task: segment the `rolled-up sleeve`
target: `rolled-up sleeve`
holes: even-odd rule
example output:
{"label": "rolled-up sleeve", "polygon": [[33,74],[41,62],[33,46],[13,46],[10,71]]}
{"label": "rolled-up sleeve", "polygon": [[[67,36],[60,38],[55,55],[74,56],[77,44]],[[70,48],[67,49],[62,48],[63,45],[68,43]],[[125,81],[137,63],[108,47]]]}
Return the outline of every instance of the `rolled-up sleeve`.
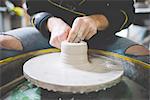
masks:
{"label": "rolled-up sleeve", "polygon": [[47,20],[53,15],[47,11],[47,10],[49,6],[48,5],[48,1],[46,0],[35,0],[37,1],[33,0],[27,0],[26,2],[27,8],[27,12],[31,17],[31,21],[32,25],[36,27],[43,35],[44,37],[49,38],[50,38],[50,33],[47,26]]}

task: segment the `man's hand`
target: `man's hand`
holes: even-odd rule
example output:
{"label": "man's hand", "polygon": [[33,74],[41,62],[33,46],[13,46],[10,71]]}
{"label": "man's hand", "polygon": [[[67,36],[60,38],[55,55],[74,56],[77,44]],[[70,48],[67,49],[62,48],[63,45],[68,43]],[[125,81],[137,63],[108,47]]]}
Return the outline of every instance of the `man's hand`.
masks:
{"label": "man's hand", "polygon": [[104,30],[108,25],[108,21],[106,17],[102,15],[90,15],[92,16],[79,17],[74,20],[72,27],[69,33],[69,35],[67,39],[70,42],[81,42],[79,41],[86,39],[84,40],[88,40],[97,33],[97,30]]}
{"label": "man's hand", "polygon": [[69,42],[80,42],[82,40],[87,39],[87,40],[91,38],[95,33],[96,35],[97,29],[97,27],[95,22],[92,18],[85,16],[87,17],[79,17],[74,20],[72,27],[69,33],[69,35],[67,39]]}
{"label": "man's hand", "polygon": [[57,48],[60,48],[61,46],[61,42],[65,40],[66,40],[70,42],[79,42],[83,40],[88,40],[97,33],[97,30],[104,30],[108,25],[108,21],[106,17],[102,15],[90,15],[92,16],[77,17],[74,21],[72,27],[72,28],[61,19],[60,18],[52,17],[48,19],[48,23],[47,24],[48,28],[51,33],[51,38],[49,43],[53,46]]}
{"label": "man's hand", "polygon": [[57,48],[60,48],[61,46],[61,42],[67,39],[69,32],[71,29],[69,25],[64,22],[64,21],[59,18],[53,17],[52,17],[48,19],[48,23],[47,24],[48,28],[51,33],[51,37],[49,43],[53,46]]}

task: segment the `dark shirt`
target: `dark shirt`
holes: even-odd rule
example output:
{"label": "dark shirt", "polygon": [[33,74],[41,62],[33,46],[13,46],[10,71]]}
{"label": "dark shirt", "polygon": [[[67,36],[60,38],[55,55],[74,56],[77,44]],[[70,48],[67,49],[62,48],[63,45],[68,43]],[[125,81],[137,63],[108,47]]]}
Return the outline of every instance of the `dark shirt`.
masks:
{"label": "dark shirt", "polygon": [[53,16],[61,18],[67,23],[71,26],[75,18],[81,16],[97,14],[102,14],[106,16],[109,22],[109,27],[105,30],[100,32],[104,35],[102,36],[110,36],[119,31],[122,29],[127,28],[133,21],[134,12],[133,1],[131,0],[27,0],[27,2],[28,12],[31,16],[40,12],[47,12],[52,14]]}

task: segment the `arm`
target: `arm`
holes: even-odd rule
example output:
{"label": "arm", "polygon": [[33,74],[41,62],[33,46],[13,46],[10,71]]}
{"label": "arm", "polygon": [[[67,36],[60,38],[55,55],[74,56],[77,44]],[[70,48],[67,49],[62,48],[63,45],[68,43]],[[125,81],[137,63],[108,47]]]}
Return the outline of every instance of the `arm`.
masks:
{"label": "arm", "polygon": [[[83,9],[87,11],[89,16],[80,17],[76,18],[72,26],[72,28],[70,32],[68,37],[68,41],[73,42],[77,42],[84,39],[88,40],[97,33],[97,30],[100,31],[101,34],[102,32],[102,36],[106,38],[123,29],[128,27],[133,21],[134,9],[133,5],[133,1],[131,0],[113,0],[111,1],[101,1],[103,2],[95,1],[89,1],[87,5],[89,6]],[[89,9],[87,9],[93,6],[91,6],[92,2],[94,6],[95,4],[95,8]],[[100,5],[101,3],[101,7]]]}
{"label": "arm", "polygon": [[[51,13],[47,13],[47,7],[48,9],[47,0],[38,0],[36,1],[32,0],[28,0],[26,1],[27,7],[27,11],[28,13],[31,17],[31,21],[32,25],[36,27],[43,35],[43,36],[47,38],[48,37],[50,37],[50,33],[47,26],[47,22],[49,18],[53,16]],[[42,6],[39,6],[40,5]]]}
{"label": "arm", "polygon": [[68,39],[66,39],[70,42],[78,42],[82,40],[88,40],[98,32],[96,31],[102,31],[106,29],[109,25],[109,23],[107,19],[104,15],[98,14],[97,15],[93,15],[81,17],[77,17],[74,21],[71,29],[69,33]]}
{"label": "arm", "polygon": [[[45,38],[50,38],[50,39],[49,43],[53,46],[59,48],[60,48],[61,41],[62,41],[66,40],[69,33],[70,27],[69,25],[65,23],[62,19],[55,17],[53,16],[58,16],[58,14],[60,18],[61,17],[60,12],[62,13],[62,12],[59,8],[52,5],[50,5],[50,3],[46,0],[38,0],[36,1],[32,0],[28,0],[27,3],[28,9],[27,11],[30,16],[32,16],[32,20],[31,21],[34,26],[40,31]],[[48,12],[53,12],[53,14],[47,13]]]}
{"label": "arm", "polygon": [[131,0],[117,0],[113,2],[108,3],[110,4],[109,5],[108,11],[103,11],[104,16],[105,15],[109,22],[109,25],[107,29],[103,31],[105,31],[109,33],[113,34],[119,31],[128,27],[129,27],[130,24],[133,23],[134,17],[134,10],[133,1]]}

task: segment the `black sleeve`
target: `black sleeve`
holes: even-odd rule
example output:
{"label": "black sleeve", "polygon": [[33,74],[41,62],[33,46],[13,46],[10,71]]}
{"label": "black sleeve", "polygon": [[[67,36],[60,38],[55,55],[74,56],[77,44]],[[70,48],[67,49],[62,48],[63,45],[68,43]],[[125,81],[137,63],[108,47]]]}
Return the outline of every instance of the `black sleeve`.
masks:
{"label": "black sleeve", "polygon": [[47,9],[48,5],[49,7],[48,3],[49,4],[47,0],[26,0],[27,9],[27,13],[31,16],[32,16],[38,13],[43,12],[47,12],[48,7]]}
{"label": "black sleeve", "polygon": [[50,32],[48,30],[47,25],[47,21],[51,16],[52,18],[52,14],[48,13],[45,8],[47,7],[47,0],[26,0],[27,8],[27,12],[31,17],[31,21],[32,25],[36,27],[43,35],[44,37],[49,38],[50,38]]}
{"label": "black sleeve", "polygon": [[[101,14],[105,15],[107,18],[109,22],[109,27],[102,32],[108,34],[102,34],[108,36],[112,35],[121,30],[126,28],[132,23],[133,23],[134,14],[134,10],[133,1],[131,0],[84,0],[87,1],[80,7],[75,7],[80,9],[76,9],[82,12],[82,11],[88,13],[85,15]],[[70,13],[65,10],[61,9],[58,8],[60,7],[55,7],[48,2],[48,0],[27,0],[27,4],[28,8],[27,12],[32,16],[33,14],[34,16],[41,12],[49,12],[49,17],[48,17],[44,18],[44,24],[40,24],[44,26],[48,18],[52,16],[57,16],[65,18],[68,20],[68,19],[72,19],[73,14],[71,17],[71,11]],[[44,32],[39,28],[37,28],[38,30],[42,32],[42,33],[46,33],[46,31]],[[45,27],[41,27],[44,29],[42,30],[46,30]],[[68,0],[66,1],[67,3],[68,1]],[[33,23],[35,19],[34,18]],[[53,13],[50,12],[52,11]],[[72,0],[69,0],[70,1]]]}
{"label": "black sleeve", "polygon": [[116,0],[116,1],[105,4],[109,7],[107,7],[107,11],[103,11],[103,13],[107,18],[109,22],[109,27],[105,30],[103,30],[108,32],[106,33],[113,34],[119,31],[128,27],[133,23],[134,17],[134,8],[133,4],[134,4],[132,0]]}

